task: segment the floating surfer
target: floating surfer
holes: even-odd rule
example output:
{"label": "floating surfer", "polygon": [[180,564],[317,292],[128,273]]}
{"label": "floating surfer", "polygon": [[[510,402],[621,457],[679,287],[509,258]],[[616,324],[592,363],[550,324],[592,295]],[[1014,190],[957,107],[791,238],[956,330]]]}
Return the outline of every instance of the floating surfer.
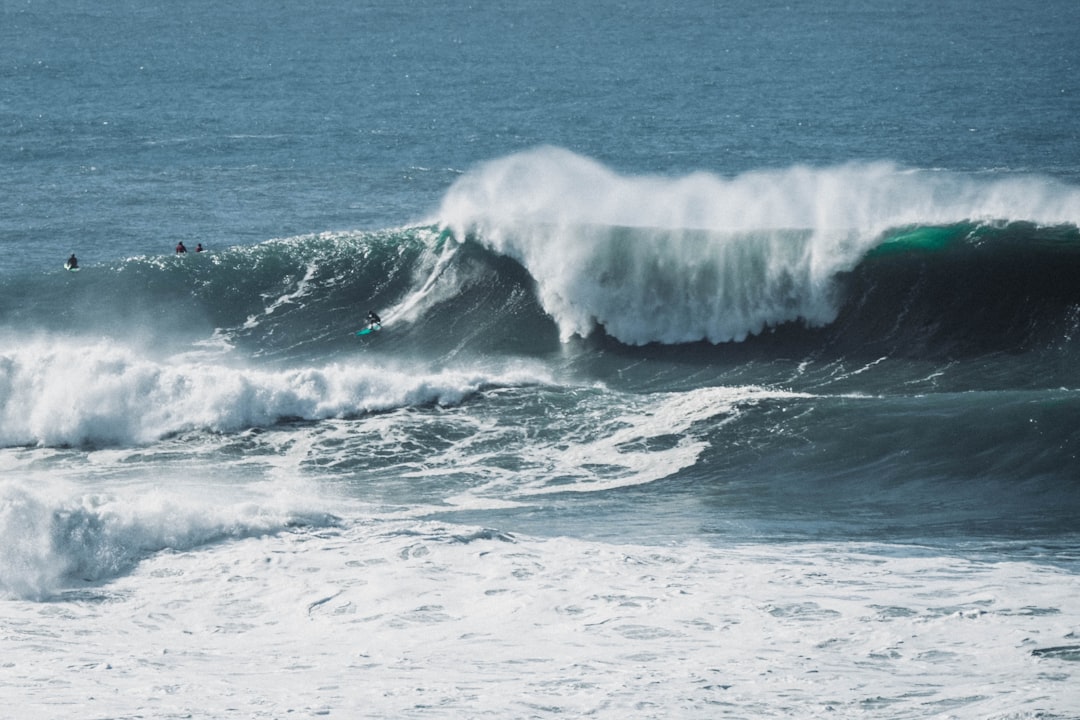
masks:
{"label": "floating surfer", "polygon": [[73,252],[65,263],[64,268],[70,271],[77,271],[79,268],[77,258]]}
{"label": "floating surfer", "polygon": [[187,250],[182,241],[179,241],[175,249],[175,253],[178,255],[187,253]]}

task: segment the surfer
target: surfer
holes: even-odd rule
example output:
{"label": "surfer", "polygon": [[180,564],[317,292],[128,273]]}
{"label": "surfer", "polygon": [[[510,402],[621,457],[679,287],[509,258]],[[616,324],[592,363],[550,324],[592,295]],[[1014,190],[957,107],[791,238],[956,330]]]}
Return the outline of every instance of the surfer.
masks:
{"label": "surfer", "polygon": [[198,243],[195,250],[196,254],[204,251],[204,249],[201,243]]}
{"label": "surfer", "polygon": [[187,250],[182,241],[179,241],[175,249],[176,254],[183,254],[187,252]]}
{"label": "surfer", "polygon": [[368,323],[368,327],[372,329],[376,328],[377,326],[381,326],[381,318],[373,311],[369,311],[366,318]]}
{"label": "surfer", "polygon": [[73,252],[64,266],[69,269],[73,269],[78,268],[78,262],[76,257]]}

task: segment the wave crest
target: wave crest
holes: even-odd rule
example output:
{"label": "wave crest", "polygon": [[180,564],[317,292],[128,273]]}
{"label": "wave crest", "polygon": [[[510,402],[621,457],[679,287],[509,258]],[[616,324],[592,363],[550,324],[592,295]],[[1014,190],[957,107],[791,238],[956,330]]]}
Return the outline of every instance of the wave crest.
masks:
{"label": "wave crest", "polygon": [[796,319],[815,327],[833,322],[839,311],[835,282],[837,275],[852,270],[892,227],[1018,218],[1045,223],[1075,223],[1080,217],[1080,191],[1040,178],[978,178],[953,174],[906,171],[887,163],[855,164],[819,169],[802,167],[750,173],[730,179],[704,173],[675,178],[619,175],[594,161],[557,148],[542,148],[486,163],[458,180],[445,197],[438,217],[459,238],[470,238],[521,263],[535,280],[542,307],[557,321],[562,338],[590,335],[597,327],[626,344],[739,340]]}
{"label": "wave crest", "polygon": [[36,341],[0,355],[0,445],[105,445],[149,442],[185,430],[229,432],[295,418],[310,420],[355,416],[413,406],[455,404],[488,387],[545,382],[543,375],[523,368],[423,371],[354,362],[290,369],[262,369],[225,366],[219,362],[186,364],[176,361],[158,361],[114,343],[79,343]]}

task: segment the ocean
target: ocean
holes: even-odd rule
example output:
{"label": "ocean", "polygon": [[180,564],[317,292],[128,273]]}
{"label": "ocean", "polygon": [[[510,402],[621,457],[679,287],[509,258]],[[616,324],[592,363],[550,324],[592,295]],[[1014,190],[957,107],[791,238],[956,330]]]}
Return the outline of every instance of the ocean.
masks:
{"label": "ocean", "polygon": [[[1016,3],[732,0],[466,3],[0,1],[0,702],[13,718],[1080,718],[1080,52],[1080,6],[1074,0]],[[382,316],[381,329],[358,337],[369,310]]]}

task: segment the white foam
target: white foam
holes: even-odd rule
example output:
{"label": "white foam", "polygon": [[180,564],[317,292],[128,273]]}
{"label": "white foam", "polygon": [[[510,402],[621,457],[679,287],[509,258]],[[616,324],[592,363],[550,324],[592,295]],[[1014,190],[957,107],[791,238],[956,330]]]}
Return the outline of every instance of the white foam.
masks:
{"label": "white foam", "polygon": [[[535,497],[554,494],[599,492],[657,482],[695,465],[708,445],[705,436],[716,431],[716,427],[734,421],[747,408],[768,400],[809,396],[784,390],[750,386],[722,386],[667,393],[613,395],[613,391],[592,392],[587,388],[552,391],[574,396],[569,406],[565,397],[532,398],[545,407],[530,418],[509,424],[483,417],[483,408],[472,408],[468,417],[440,418],[442,423],[454,422],[456,441],[441,451],[428,453],[419,467],[397,469],[401,476],[427,480],[444,475],[467,477],[472,487],[443,500],[459,509],[492,509],[536,502]],[[499,410],[491,396],[486,402]],[[695,431],[700,422],[708,425]]]}
{"label": "white foam", "polygon": [[[536,479],[520,485],[514,493],[520,497],[565,492],[595,492],[651,483],[673,475],[695,464],[708,443],[694,435],[691,430],[696,423],[712,420],[721,425],[733,421],[743,407],[755,404],[766,398],[797,397],[793,393],[756,387],[705,387],[686,392],[665,393],[637,398],[628,398],[618,414],[589,428],[588,436],[554,447],[523,447],[523,454],[539,467],[547,466],[545,470],[535,474]],[[655,440],[676,438],[666,450],[649,446]]]}
{"label": "white foam", "polygon": [[852,544],[762,544],[746,547],[612,545],[564,538],[541,540],[467,527],[406,521],[246,538],[190,552],[162,553],[144,560],[132,574],[50,604],[6,602],[3,677],[8,711],[19,717],[263,717],[717,717],[945,717],[958,718],[1071,716],[1080,701],[1070,662],[1032,655],[1036,648],[1075,643],[1080,603],[1075,573],[1035,561],[976,561],[923,549]]}
{"label": "white foam", "polygon": [[886,229],[905,225],[1005,219],[1052,223],[1080,223],[1080,190],[1040,178],[981,178],[950,173],[906,171],[888,163],[854,164],[828,168],[799,167],[749,173],[730,179],[702,172],[682,177],[622,176],[585,157],[554,148],[541,148],[485,163],[456,181],[444,198],[438,218],[460,238],[471,236],[522,263],[537,282],[540,301],[557,322],[563,337],[590,334],[598,325],[625,343],[739,340],[768,327],[799,319],[815,326],[835,319],[833,281],[837,273],[852,269]]}
{"label": "white foam", "polygon": [[251,486],[244,488],[191,482],[172,477],[167,487],[137,485],[104,487],[99,483],[85,484],[36,475],[9,477],[0,482],[0,560],[0,592],[15,597],[41,599],[72,583],[98,580],[126,572],[152,553],[164,550],[183,551],[223,539],[277,532],[296,522],[323,523],[329,516],[309,486],[300,491],[281,485],[268,492],[253,492]]}
{"label": "white foam", "polygon": [[546,382],[544,373],[521,366],[484,370],[442,371],[344,363],[298,369],[264,370],[215,363],[161,361],[119,344],[93,339],[65,338],[53,341],[48,338],[14,343],[16,348],[0,352],[0,445],[128,444],[148,442],[177,432],[200,429],[225,432],[272,424],[283,418],[325,419],[427,404],[454,405],[483,387]]}
{"label": "white foam", "polygon": [[435,240],[435,233],[421,230],[420,237],[425,240],[426,250],[421,256],[413,272],[412,292],[383,312],[384,319],[399,322],[414,322],[428,310],[460,293],[463,284],[458,275],[460,271],[453,268],[452,261],[456,253],[456,246],[446,244],[440,247]]}

